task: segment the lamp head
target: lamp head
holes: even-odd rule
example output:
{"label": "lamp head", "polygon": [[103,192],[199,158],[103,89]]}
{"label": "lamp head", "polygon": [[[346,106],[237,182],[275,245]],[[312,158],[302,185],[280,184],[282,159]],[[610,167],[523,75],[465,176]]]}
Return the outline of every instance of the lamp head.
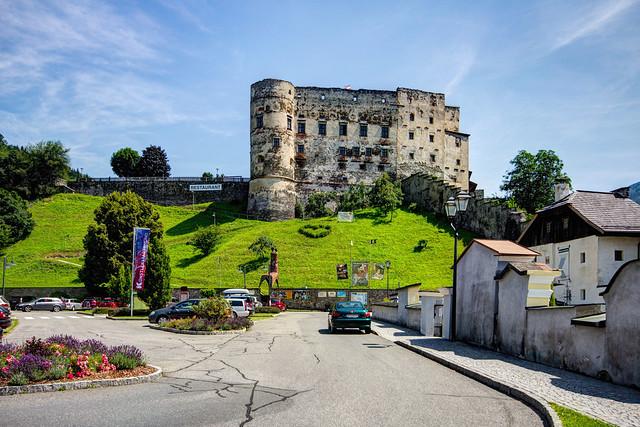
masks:
{"label": "lamp head", "polygon": [[457,211],[461,212],[465,212],[467,208],[469,200],[471,197],[466,191],[462,191],[456,196],[455,200]]}
{"label": "lamp head", "polygon": [[455,217],[457,210],[456,202],[454,198],[450,197],[445,203],[445,208],[446,214],[449,219],[453,219]]}

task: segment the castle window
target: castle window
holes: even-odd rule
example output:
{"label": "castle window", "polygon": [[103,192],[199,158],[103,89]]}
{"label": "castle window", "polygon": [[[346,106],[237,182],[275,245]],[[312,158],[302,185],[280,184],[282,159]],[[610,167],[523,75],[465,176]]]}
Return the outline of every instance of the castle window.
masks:
{"label": "castle window", "polygon": [[453,182],[457,182],[457,178],[456,176],[452,176],[451,179]]}
{"label": "castle window", "polygon": [[347,134],[347,123],[343,122],[340,122],[339,125],[339,135],[342,136],[346,136]]}
{"label": "castle window", "polygon": [[409,119],[410,121],[414,121],[415,120],[415,116],[414,113],[410,113],[409,115]]}
{"label": "castle window", "polygon": [[361,170],[365,170],[366,172],[366,163],[362,163],[359,165],[359,169]]}
{"label": "castle window", "polygon": [[383,172],[385,169],[384,165],[380,164],[379,166],[378,164],[378,171]]}
{"label": "castle window", "polygon": [[339,155],[342,156],[346,156],[346,147],[339,147]]}
{"label": "castle window", "polygon": [[274,149],[278,149],[280,147],[281,139],[278,137],[274,137],[272,141],[273,150]]}
{"label": "castle window", "polygon": [[409,131],[408,135],[409,139],[409,140],[413,140],[414,138],[414,131]]}
{"label": "castle window", "polygon": [[354,157],[359,157],[360,155],[360,147],[356,147],[358,146],[352,148],[352,153]]}
{"label": "castle window", "polygon": [[435,138],[433,134],[429,135],[429,142],[433,143],[434,142],[434,138]]}
{"label": "castle window", "polygon": [[306,132],[306,122],[304,121],[298,121],[297,128],[297,133],[300,134],[305,134]]}
{"label": "castle window", "polygon": [[256,128],[263,128],[263,115],[261,114],[256,116]]}
{"label": "castle window", "polygon": [[381,138],[389,138],[389,126],[382,126],[381,129]]}
{"label": "castle window", "polygon": [[414,157],[414,153],[412,152],[410,153],[409,154],[410,159],[412,159],[413,161]]}
{"label": "castle window", "polygon": [[366,123],[362,123],[360,124],[359,133],[360,137],[367,137],[368,131],[368,126]]}
{"label": "castle window", "polygon": [[586,263],[586,254],[585,252],[581,252],[580,255],[580,263]]}
{"label": "castle window", "polygon": [[431,154],[430,157],[431,162],[436,162],[436,156],[433,154]]}
{"label": "castle window", "polygon": [[318,125],[318,131],[319,135],[326,135],[326,122],[319,122]]}
{"label": "castle window", "polygon": [[292,118],[291,116],[287,116],[287,128],[288,130],[292,130]]}
{"label": "castle window", "polygon": [[261,155],[259,155],[257,159],[258,164],[259,163],[263,163],[264,161],[264,157]]}
{"label": "castle window", "polygon": [[341,170],[346,170],[346,163],[344,162],[339,162],[338,164],[338,168]]}
{"label": "castle window", "polygon": [[460,159],[456,159],[456,165],[459,165],[457,166],[461,165],[461,160]]}
{"label": "castle window", "polygon": [[297,152],[299,153],[303,153],[305,152],[305,148],[304,144],[298,144],[297,147]]}
{"label": "castle window", "polygon": [[584,301],[585,299],[586,301],[586,289],[580,289],[580,299]]}
{"label": "castle window", "polygon": [[388,149],[383,148],[382,150],[381,148],[381,157],[385,158],[388,157]]}
{"label": "castle window", "polygon": [[370,157],[371,157],[372,153],[372,148],[368,147],[366,148],[365,149],[365,156]]}
{"label": "castle window", "polygon": [[460,147],[461,145],[461,139],[457,137],[455,139],[455,143],[456,147]]}
{"label": "castle window", "polygon": [[614,260],[617,261],[623,261],[623,251],[621,250],[615,250],[614,253]]}
{"label": "castle window", "polygon": [[433,124],[434,123],[434,119],[431,115],[429,118],[429,124]]}

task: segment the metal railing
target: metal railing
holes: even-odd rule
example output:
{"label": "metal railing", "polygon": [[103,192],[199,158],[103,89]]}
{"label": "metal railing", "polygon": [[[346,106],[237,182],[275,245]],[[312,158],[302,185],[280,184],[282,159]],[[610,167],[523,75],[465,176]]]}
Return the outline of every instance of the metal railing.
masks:
{"label": "metal railing", "polygon": [[195,182],[193,181],[216,183],[225,182],[229,183],[234,182],[249,182],[250,178],[239,176],[225,176],[221,177],[208,178],[196,177],[117,177],[95,178],[81,178],[78,182]]}

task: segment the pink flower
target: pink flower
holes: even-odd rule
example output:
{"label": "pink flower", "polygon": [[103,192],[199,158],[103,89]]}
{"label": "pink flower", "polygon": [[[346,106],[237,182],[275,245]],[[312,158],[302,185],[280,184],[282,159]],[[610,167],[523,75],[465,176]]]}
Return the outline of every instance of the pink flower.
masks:
{"label": "pink flower", "polygon": [[68,379],[74,379],[74,376],[72,372],[69,372],[67,376]]}

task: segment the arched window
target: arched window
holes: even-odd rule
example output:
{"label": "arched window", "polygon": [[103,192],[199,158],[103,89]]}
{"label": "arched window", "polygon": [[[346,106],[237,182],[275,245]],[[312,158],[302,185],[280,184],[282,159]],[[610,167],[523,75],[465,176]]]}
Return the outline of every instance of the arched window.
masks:
{"label": "arched window", "polygon": [[410,113],[409,118],[410,121],[414,121],[415,120],[415,116],[414,113]]}

